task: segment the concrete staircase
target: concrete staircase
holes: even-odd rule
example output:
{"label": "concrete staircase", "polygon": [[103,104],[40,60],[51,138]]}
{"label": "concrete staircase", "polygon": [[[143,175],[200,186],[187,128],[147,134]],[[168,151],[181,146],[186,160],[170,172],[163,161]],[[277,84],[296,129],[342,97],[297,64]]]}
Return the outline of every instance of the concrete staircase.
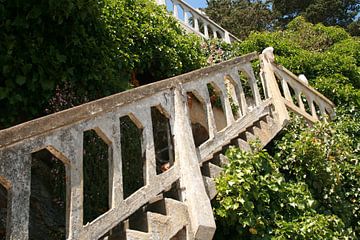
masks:
{"label": "concrete staircase", "polygon": [[[31,191],[31,169],[33,153],[46,149],[65,166],[66,192],[66,239],[70,240],[109,239],[212,239],[216,228],[210,200],[217,196],[214,181],[228,161],[223,154],[228,145],[235,145],[249,151],[249,142],[258,138],[263,146],[269,143],[290,119],[289,113],[299,114],[312,124],[325,115],[334,116],[334,105],[300,78],[275,63],[272,48],[268,48],[261,54],[253,53],[213,66],[111,96],[0,131],[0,183],[7,192],[6,240],[25,240],[29,238],[29,206]],[[89,223],[84,223],[84,179],[83,174],[84,132],[91,130],[108,146],[109,181],[109,208]],[[121,118],[127,116],[141,132],[141,151],[144,157],[143,172],[144,185],[128,196],[124,194],[124,177],[122,163],[125,159],[121,147]],[[174,155],[169,161],[169,168],[159,173],[154,131],[156,125],[151,115],[153,108],[162,113],[168,123],[168,149],[173,149]],[[251,62],[260,59],[261,67],[260,72],[254,72]],[[214,91],[221,106],[213,105]],[[195,125],[202,129],[202,135],[193,131]]]}

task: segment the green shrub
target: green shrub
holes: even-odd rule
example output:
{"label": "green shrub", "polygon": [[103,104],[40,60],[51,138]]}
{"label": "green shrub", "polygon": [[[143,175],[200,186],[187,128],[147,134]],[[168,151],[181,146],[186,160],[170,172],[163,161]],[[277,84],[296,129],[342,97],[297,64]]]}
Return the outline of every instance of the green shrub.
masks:
{"label": "green shrub", "polygon": [[105,0],[97,1],[73,0],[21,1],[0,1],[0,107],[2,111],[0,119],[0,129],[36,117],[128,89],[130,76],[133,73],[149,82],[155,81],[199,68],[205,63],[205,59],[201,53],[199,37],[185,34],[179,25],[172,17],[168,15],[164,7],[158,6],[151,0]]}
{"label": "green shrub", "polygon": [[[242,238],[251,239],[360,239],[360,113],[360,70],[359,59],[360,43],[359,38],[350,37],[343,29],[336,27],[326,27],[320,24],[315,25],[308,23],[302,18],[297,18],[283,31],[253,33],[245,40],[232,46],[227,54],[238,55],[254,51],[260,52],[269,45],[274,47],[277,62],[296,74],[305,74],[313,86],[337,105],[337,118],[330,123],[323,121],[312,127],[295,118],[290,126],[283,131],[283,137],[275,143],[269,154],[265,151],[256,151],[252,153],[245,153],[233,148],[226,154],[231,162],[217,182],[219,194],[214,210],[219,226],[217,236],[220,240],[225,237],[236,239]],[[259,199],[259,195],[267,197]]]}
{"label": "green shrub", "polygon": [[[291,178],[284,171],[283,163],[276,158],[271,157],[265,150],[258,150],[251,154],[231,147],[226,154],[230,161],[223,173],[216,181],[218,193],[214,210],[220,231],[217,232],[217,239],[229,238],[234,239],[325,239],[354,236],[352,227],[356,225],[355,221],[350,224],[345,224],[344,219],[336,215],[331,211],[319,211],[323,207],[312,191],[313,187],[308,185],[307,180]],[[360,185],[351,185],[355,187],[360,187]]]}

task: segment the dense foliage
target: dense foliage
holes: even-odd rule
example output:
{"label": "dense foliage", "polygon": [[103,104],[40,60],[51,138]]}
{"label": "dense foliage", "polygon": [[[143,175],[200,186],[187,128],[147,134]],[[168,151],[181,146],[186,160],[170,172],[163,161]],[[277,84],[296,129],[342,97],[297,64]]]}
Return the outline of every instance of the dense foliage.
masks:
{"label": "dense foliage", "polygon": [[203,64],[203,59],[200,54],[200,39],[194,36],[184,34],[174,19],[167,14],[165,8],[157,6],[152,0],[115,0],[87,1],[83,0],[39,1],[0,1],[0,107],[2,111],[0,118],[0,129],[35,117],[127,89],[131,74],[145,81],[154,81],[198,68]]}
{"label": "dense foliage", "polygon": [[359,36],[358,23],[356,19],[360,9],[360,0],[349,0],[345,1],[339,0],[275,0],[253,0],[249,1],[243,0],[208,0],[208,6],[205,10],[207,15],[218,23],[237,36],[243,39],[250,34],[251,31],[255,31],[274,30],[278,28],[283,29],[290,21],[299,16],[305,17],[310,23],[322,23],[328,26],[339,26],[347,28],[351,34]]}
{"label": "dense foliage", "polygon": [[207,15],[216,22],[226,29],[240,38],[243,39],[250,34],[251,31],[260,31],[268,29],[271,27],[271,24],[274,19],[273,13],[271,12],[269,4],[259,0],[255,1],[249,1],[213,0],[208,1],[208,6],[205,10]]}
{"label": "dense foliage", "polygon": [[237,239],[241,237],[255,239],[355,239],[360,238],[360,123],[359,119],[360,101],[360,63],[359,59],[360,39],[349,36],[344,29],[337,27],[326,27],[321,24],[314,25],[306,22],[303,18],[297,18],[288,25],[287,30],[268,33],[253,33],[246,40],[231,47],[222,44],[216,45],[223,49],[222,56],[238,55],[254,51],[260,51],[268,46],[273,46],[275,50],[276,60],[296,74],[305,74],[315,88],[337,104],[337,118],[330,123],[320,122],[312,128],[295,118],[293,123],[283,132],[283,136],[275,143],[269,154],[265,151],[255,151],[252,155],[232,148],[227,155],[232,162],[217,182],[219,193],[215,210],[220,230],[217,234],[220,239],[231,236]]}
{"label": "dense foliage", "polygon": [[[356,198],[359,189],[348,188],[349,182],[354,186],[360,187],[360,181],[355,179],[360,173],[360,165],[355,166],[351,163],[341,165],[341,169],[335,168],[328,169],[324,167],[319,170],[315,167],[327,165],[328,159],[318,157],[311,167],[307,161],[309,156],[296,156],[292,165],[283,163],[281,156],[272,157],[264,150],[257,150],[252,154],[233,148],[226,152],[231,164],[226,168],[222,176],[216,180],[219,193],[217,197],[218,201],[215,210],[220,230],[217,234],[217,238],[243,239],[329,239],[347,237],[355,237],[355,231],[358,230],[359,210],[360,204]],[[289,169],[295,171],[302,168],[306,173],[297,173],[293,176],[302,176],[297,179],[288,173]],[[325,148],[322,144],[317,151],[313,151],[314,156],[327,150],[328,144]],[[291,151],[295,146],[288,143],[280,146],[285,150]],[[297,136],[301,138],[294,144],[299,144],[308,134],[305,129],[303,133]],[[329,197],[338,200],[330,206],[324,203]],[[336,194],[328,187],[337,179]],[[292,135],[284,137],[283,141],[292,140]],[[344,208],[348,210],[338,214],[339,210]],[[318,139],[319,145],[324,142]],[[325,191],[332,196],[326,196]],[[293,155],[287,155],[286,159]],[[343,159],[337,159],[338,163]],[[319,189],[323,190],[320,194]],[[305,151],[309,149],[300,149]]]}
{"label": "dense foliage", "polygon": [[280,24],[284,26],[293,19],[298,16],[303,16],[309,21],[313,23],[323,23],[326,25],[336,25],[340,26],[345,27],[354,21],[355,16],[359,13],[360,5],[360,0],[345,0],[347,1],[339,0],[290,0],[292,1],[284,0],[272,0],[272,8]]}

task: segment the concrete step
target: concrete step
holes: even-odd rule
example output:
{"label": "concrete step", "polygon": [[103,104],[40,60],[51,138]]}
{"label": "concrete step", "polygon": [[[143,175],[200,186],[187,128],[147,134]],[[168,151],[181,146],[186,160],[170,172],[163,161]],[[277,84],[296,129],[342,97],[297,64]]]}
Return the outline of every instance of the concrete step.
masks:
{"label": "concrete step", "polygon": [[271,136],[271,130],[269,126],[265,122],[261,121],[257,123],[260,125],[254,125],[253,129],[254,133],[254,134],[260,141],[262,145],[263,146],[264,146],[270,141],[271,141],[272,134]]}
{"label": "concrete step", "polygon": [[202,167],[202,174],[211,178],[215,178],[219,176],[223,169],[220,167],[210,162],[205,162]]}
{"label": "concrete step", "polygon": [[217,195],[216,186],[214,179],[213,179],[209,177],[203,176],[203,179],[206,191],[209,198],[211,200]]}
{"label": "concrete step", "polygon": [[241,138],[238,138],[234,140],[233,143],[236,146],[245,151],[250,152],[251,150],[251,148],[248,142],[245,140]]}

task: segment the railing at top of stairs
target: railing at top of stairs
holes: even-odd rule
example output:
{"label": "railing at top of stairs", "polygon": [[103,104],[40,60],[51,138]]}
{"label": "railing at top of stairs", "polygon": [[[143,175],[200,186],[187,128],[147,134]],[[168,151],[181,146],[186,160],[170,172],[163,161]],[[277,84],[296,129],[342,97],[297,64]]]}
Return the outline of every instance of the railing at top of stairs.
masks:
{"label": "railing at top of stairs", "polygon": [[[172,13],[175,18],[180,22],[181,26],[185,28],[189,32],[197,34],[205,39],[216,38],[223,39],[225,42],[230,43],[234,41],[240,41],[237,37],[230,33],[212,20],[199,10],[194,8],[183,0],[169,0],[169,8],[173,9]],[[166,5],[166,0],[156,0],[157,4],[162,5]]]}
{"label": "railing at top of stairs", "polygon": [[[295,112],[313,123],[323,114],[333,115],[334,105],[326,98],[284,68],[274,63],[272,48],[268,48],[260,55],[261,69],[258,78],[250,63],[258,58],[258,53],[253,53],[216,65],[114,95],[0,131],[0,182],[7,191],[7,203],[6,240],[28,240],[29,214],[29,206],[31,190],[31,175],[32,153],[45,148],[64,164],[66,171],[66,239],[99,239],[121,223],[125,222],[132,214],[150,203],[174,184],[178,183],[179,200],[165,200],[165,208],[174,207],[164,215],[146,214],[149,223],[148,233],[126,229],[126,239],[169,239],[180,229],[186,233],[176,236],[181,239],[212,239],[216,227],[209,198],[205,186],[212,181],[204,182],[200,167],[205,165],[225,146],[239,138],[239,134],[252,127],[254,123],[269,115],[273,120],[271,135],[265,136],[264,145],[289,121],[289,111]],[[109,209],[90,223],[83,224],[83,202],[84,198],[83,179],[83,132],[93,129],[109,147]],[[124,198],[122,164],[120,118],[128,115],[138,127],[142,129],[142,151],[144,155],[144,186],[129,196]],[[168,118],[175,157],[173,166],[162,174],[157,174],[153,130],[154,123],[151,116],[151,107],[157,107]],[[206,121],[209,138],[199,146],[195,146],[191,125],[191,109],[188,102],[188,93],[194,94],[204,107]],[[217,126],[208,87],[210,83],[219,95],[225,119],[221,131]],[[238,107],[237,112],[232,109],[233,103]],[[262,134],[254,132],[256,138]],[[245,83],[250,87],[245,91]]]}

